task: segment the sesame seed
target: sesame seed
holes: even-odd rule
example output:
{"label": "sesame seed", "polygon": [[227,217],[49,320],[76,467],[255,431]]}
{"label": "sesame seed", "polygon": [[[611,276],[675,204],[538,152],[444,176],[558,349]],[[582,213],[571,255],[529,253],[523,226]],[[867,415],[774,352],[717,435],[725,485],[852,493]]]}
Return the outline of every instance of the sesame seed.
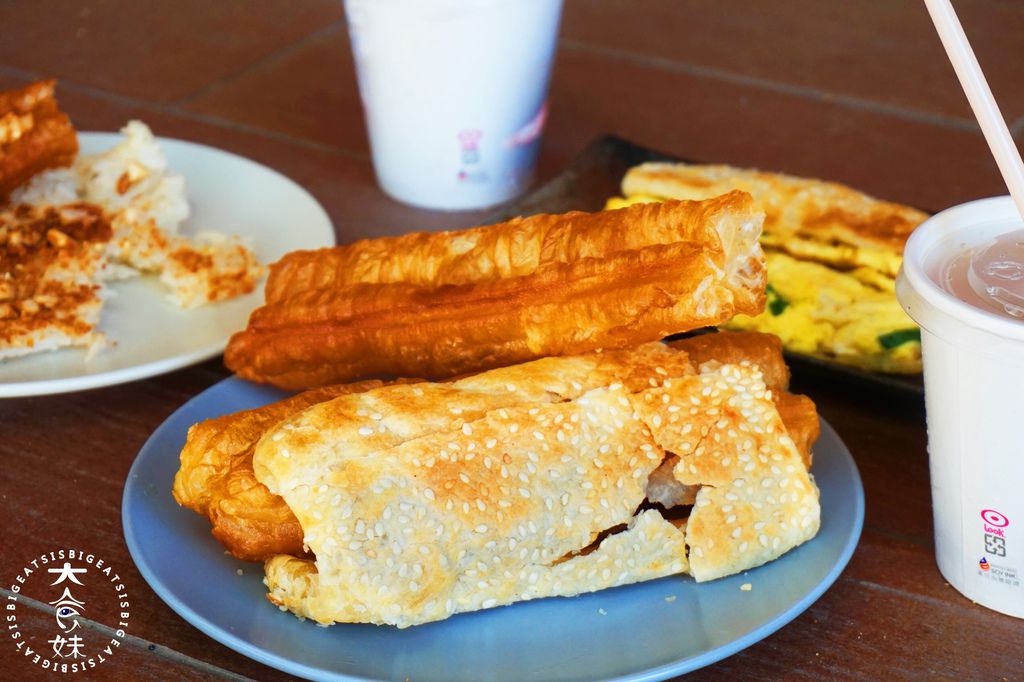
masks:
{"label": "sesame seed", "polygon": [[369,436],[373,434],[373,429],[364,426],[359,428],[358,431],[359,435],[365,436]]}

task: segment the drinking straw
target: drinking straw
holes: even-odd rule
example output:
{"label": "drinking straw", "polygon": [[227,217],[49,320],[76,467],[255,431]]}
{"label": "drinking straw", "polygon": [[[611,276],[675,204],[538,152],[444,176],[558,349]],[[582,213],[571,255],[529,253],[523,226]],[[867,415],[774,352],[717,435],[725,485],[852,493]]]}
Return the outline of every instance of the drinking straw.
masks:
{"label": "drinking straw", "polygon": [[949,0],[924,0],[930,15],[999,169],[1020,214],[1024,219],[1024,166],[1021,157],[958,18]]}

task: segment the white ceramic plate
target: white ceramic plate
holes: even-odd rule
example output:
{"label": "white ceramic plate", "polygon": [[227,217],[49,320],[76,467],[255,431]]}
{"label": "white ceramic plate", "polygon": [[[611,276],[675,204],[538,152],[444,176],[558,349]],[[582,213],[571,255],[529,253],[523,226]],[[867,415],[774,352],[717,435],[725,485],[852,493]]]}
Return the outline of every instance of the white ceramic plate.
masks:
{"label": "white ceramic plate", "polygon": [[[0,362],[0,398],[60,393],[113,385],[161,374],[214,357],[222,352],[230,335],[245,326],[250,312],[264,300],[262,283],[253,294],[187,311],[174,306],[155,277],[143,277],[110,285],[115,295],[104,305],[99,329],[117,344],[86,361],[85,350],[65,349]],[[171,170],[185,176],[191,215],[182,228],[183,235],[209,230],[246,237],[262,264],[272,263],[289,251],[334,245],[333,225],[322,207],[307,191],[280,173],[240,156],[203,145],[159,137]],[[80,154],[92,154],[106,150],[122,139],[114,133],[79,133]]]}

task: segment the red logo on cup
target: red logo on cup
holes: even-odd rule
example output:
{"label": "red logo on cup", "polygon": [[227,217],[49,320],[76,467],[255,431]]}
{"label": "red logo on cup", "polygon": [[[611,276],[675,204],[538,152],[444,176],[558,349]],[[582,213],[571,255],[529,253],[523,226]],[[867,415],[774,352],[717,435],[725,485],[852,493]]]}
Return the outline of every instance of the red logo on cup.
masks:
{"label": "red logo on cup", "polygon": [[1009,525],[1009,520],[1002,514],[992,509],[986,509],[981,512],[981,516],[984,522],[992,526],[999,527],[1005,527]]}
{"label": "red logo on cup", "polygon": [[482,138],[483,132],[477,129],[464,129],[457,134],[462,150],[472,150],[477,149],[480,139]]}

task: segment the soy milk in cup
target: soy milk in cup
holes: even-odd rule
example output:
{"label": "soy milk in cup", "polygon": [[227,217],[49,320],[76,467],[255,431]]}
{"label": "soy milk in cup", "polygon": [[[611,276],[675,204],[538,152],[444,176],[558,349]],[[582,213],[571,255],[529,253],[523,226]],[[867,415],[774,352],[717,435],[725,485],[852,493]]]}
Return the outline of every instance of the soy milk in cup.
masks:
{"label": "soy milk in cup", "polygon": [[1009,196],[970,202],[939,213],[919,226],[908,240],[896,288],[899,302],[921,328],[936,553],[939,570],[951,585],[978,604],[1009,615],[1024,618],[1024,224]]}
{"label": "soy milk in cup", "polygon": [[377,181],[385,192],[398,200],[424,208],[458,210],[481,208],[504,202],[521,193],[530,181],[547,111],[546,96],[562,4],[561,0],[344,0]]}

